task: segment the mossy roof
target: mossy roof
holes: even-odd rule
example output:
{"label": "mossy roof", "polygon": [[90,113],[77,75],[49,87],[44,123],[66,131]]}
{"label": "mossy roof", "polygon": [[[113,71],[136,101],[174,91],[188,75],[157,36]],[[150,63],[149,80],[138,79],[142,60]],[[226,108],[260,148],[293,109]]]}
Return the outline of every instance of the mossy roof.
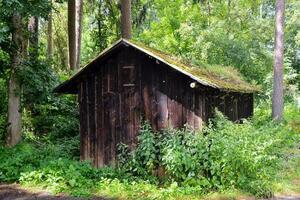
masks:
{"label": "mossy roof", "polygon": [[203,85],[219,89],[225,91],[239,92],[246,93],[253,93],[259,91],[259,87],[255,85],[249,83],[244,80],[241,75],[238,71],[230,67],[210,66],[205,65],[199,66],[192,65],[191,63],[184,61],[171,55],[156,49],[150,47],[140,42],[134,41],[132,40],[120,39],[110,47],[106,49],[84,67],[72,77],[57,87],[54,91],[60,93],[76,93],[74,86],[74,84],[80,75],[84,73],[88,68],[96,65],[90,65],[94,62],[108,54],[119,46],[123,44],[131,46],[153,57],[180,72],[188,76]]}

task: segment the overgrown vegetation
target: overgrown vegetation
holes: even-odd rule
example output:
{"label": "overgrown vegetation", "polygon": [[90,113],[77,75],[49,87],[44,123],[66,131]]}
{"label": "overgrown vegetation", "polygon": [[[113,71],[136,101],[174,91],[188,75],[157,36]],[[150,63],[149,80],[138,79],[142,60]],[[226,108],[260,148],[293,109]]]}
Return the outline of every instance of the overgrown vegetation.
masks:
{"label": "overgrown vegetation", "polygon": [[[53,88],[72,74],[69,68],[68,55],[67,1],[34,0],[30,1],[12,0],[0,0],[0,167],[0,183],[19,182],[22,186],[43,188],[55,193],[61,192],[77,196],[98,195],[123,199],[195,199],[204,198],[213,193],[228,194],[231,199],[240,194],[249,194],[267,197],[276,192],[287,193],[300,192],[300,147],[300,110],[294,104],[299,99],[300,43],[300,1],[292,0],[286,2],[284,79],[285,105],[285,120],[278,124],[271,121],[270,105],[273,88],[272,58],[274,42],[274,22],[275,6],[274,1],[262,1],[240,0],[232,1],[178,0],[132,0],[133,41],[139,41],[203,68],[210,74],[222,74],[222,79],[231,79],[235,88],[241,83],[238,71],[242,73],[247,81],[261,86],[263,92],[256,95],[255,100],[256,110],[253,119],[246,120],[241,124],[234,124],[218,114],[216,119],[212,120],[202,132],[194,133],[187,127],[180,130],[166,130],[161,133],[153,133],[147,122],[141,127],[138,146],[132,151],[124,144],[119,144],[119,164],[114,167],[98,169],[92,168],[89,162],[79,162],[78,112],[75,96],[58,96],[52,93]],[[84,3],[82,30],[81,64],[83,65],[120,37],[120,7],[119,0],[91,0]],[[17,76],[23,88],[20,93],[22,118],[22,142],[14,148],[7,148],[4,143],[6,137],[8,105],[8,85],[12,72],[12,59],[16,45],[12,40],[13,27],[11,22],[12,14],[16,11],[20,12],[24,23],[23,30],[26,40],[32,36],[28,31],[28,21],[33,16],[39,18],[38,30],[34,35],[39,36],[36,44],[29,44],[29,50],[24,56],[17,71]],[[45,53],[51,36],[53,41],[53,53]],[[53,29],[48,29],[49,11],[52,11]]]}
{"label": "overgrown vegetation", "polygon": [[147,199],[197,199],[212,192],[237,191],[248,192],[256,196],[271,196],[275,190],[282,190],[279,184],[287,180],[281,177],[282,169],[286,169],[290,162],[295,163],[298,158],[293,156],[297,150],[300,141],[299,128],[299,123],[300,112],[292,104],[286,108],[286,120],[280,124],[276,124],[270,120],[269,114],[264,107],[257,110],[254,118],[241,124],[234,124],[218,113],[216,119],[212,120],[203,132],[194,133],[187,128],[179,130],[167,130],[160,133],[154,133],[146,122],[141,129],[136,149],[129,151],[126,145],[119,144],[119,165],[115,167],[98,169],[92,168],[89,162],[79,162],[78,154],[79,150],[78,137],[58,141],[47,138],[28,138],[15,148],[10,149],[1,147],[0,162],[0,182],[20,182],[23,186],[44,188],[55,193],[62,192],[77,196],[101,195],[109,197]]}

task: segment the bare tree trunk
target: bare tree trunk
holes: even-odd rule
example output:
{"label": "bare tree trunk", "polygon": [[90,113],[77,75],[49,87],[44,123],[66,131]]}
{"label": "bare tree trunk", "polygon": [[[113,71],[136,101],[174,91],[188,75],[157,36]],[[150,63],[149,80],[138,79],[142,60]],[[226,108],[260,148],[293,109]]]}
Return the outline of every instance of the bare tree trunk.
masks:
{"label": "bare tree trunk", "polygon": [[52,11],[50,11],[48,18],[47,36],[47,56],[49,60],[51,60],[53,56],[53,32]]}
{"label": "bare tree trunk", "polygon": [[23,30],[24,27],[21,15],[18,12],[14,11],[12,18],[12,23],[13,29],[12,36],[12,40],[14,47],[11,57],[12,57],[11,72],[9,81],[8,92],[8,122],[7,131],[6,144],[9,146],[15,146],[21,139],[22,124],[21,121],[21,85],[16,73],[17,73],[17,70],[21,65],[26,52],[26,44],[24,35]]}
{"label": "bare tree trunk", "polygon": [[122,37],[126,39],[130,39],[131,37],[131,4],[131,0],[121,0],[121,29]]}
{"label": "bare tree trunk", "polygon": [[68,0],[68,31],[69,57],[69,66],[71,70],[74,70],[76,65],[76,4],[75,0]]}
{"label": "bare tree trunk", "polygon": [[83,0],[76,0],[76,15],[77,13],[76,20],[76,62],[75,69],[79,69],[80,65],[80,61],[81,47],[82,30],[83,6]]}
{"label": "bare tree trunk", "polygon": [[37,59],[38,55],[38,29],[39,21],[38,17],[34,16],[33,16],[29,18],[28,29],[30,34],[29,37],[29,55],[31,60],[33,60]]}
{"label": "bare tree trunk", "polygon": [[280,120],[282,119],[283,111],[283,65],[284,43],[284,19],[285,1],[283,0],[276,0],[276,11],[275,18],[276,16],[275,25],[275,39],[274,60],[274,82],[273,89],[272,110],[272,118],[275,120]]}

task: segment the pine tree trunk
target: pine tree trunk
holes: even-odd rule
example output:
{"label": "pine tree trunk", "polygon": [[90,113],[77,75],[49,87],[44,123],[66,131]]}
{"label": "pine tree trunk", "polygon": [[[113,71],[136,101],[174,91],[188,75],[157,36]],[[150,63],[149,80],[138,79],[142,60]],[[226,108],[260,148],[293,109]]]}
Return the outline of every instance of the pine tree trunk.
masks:
{"label": "pine tree trunk", "polygon": [[47,35],[47,56],[49,60],[51,60],[53,56],[53,32],[52,11],[49,14],[48,18]]}
{"label": "pine tree trunk", "polygon": [[28,25],[29,34],[29,56],[30,60],[36,60],[38,56],[38,29],[39,21],[38,17],[34,16],[30,17]]}
{"label": "pine tree trunk", "polygon": [[21,121],[21,85],[17,75],[17,70],[21,67],[26,51],[26,42],[23,31],[24,26],[23,23],[22,18],[18,12],[14,11],[12,18],[12,27],[13,25],[12,39],[13,45],[16,47],[13,49],[12,56],[11,71],[8,88],[8,122],[7,131],[6,144],[9,146],[15,146],[21,139],[22,124]]}
{"label": "pine tree trunk", "polygon": [[121,0],[121,30],[122,38],[129,39],[131,38],[131,0]]}
{"label": "pine tree trunk", "polygon": [[276,2],[275,27],[275,39],[274,60],[274,82],[273,89],[272,110],[272,118],[275,120],[280,120],[282,119],[283,111],[283,65],[284,43],[284,16],[285,4],[284,0],[277,0]]}
{"label": "pine tree trunk", "polygon": [[80,65],[80,60],[81,46],[82,26],[83,8],[83,0],[76,0],[76,33],[76,62],[75,69],[79,69]]}
{"label": "pine tree trunk", "polygon": [[69,47],[68,45],[69,51],[69,66],[71,70],[74,70],[76,65],[76,3],[75,1],[77,0],[68,0],[68,41]]}

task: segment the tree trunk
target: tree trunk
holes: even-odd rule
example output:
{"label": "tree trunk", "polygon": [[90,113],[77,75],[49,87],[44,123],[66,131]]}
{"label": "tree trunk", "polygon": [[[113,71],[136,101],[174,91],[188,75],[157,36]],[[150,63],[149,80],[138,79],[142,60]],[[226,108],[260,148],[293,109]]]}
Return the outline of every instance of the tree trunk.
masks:
{"label": "tree trunk", "polygon": [[49,60],[52,60],[53,54],[53,32],[52,11],[50,11],[48,18],[47,36],[47,56]]}
{"label": "tree trunk", "polygon": [[30,60],[36,60],[38,56],[38,29],[39,21],[38,17],[34,16],[30,17],[28,25],[29,35],[29,56]]}
{"label": "tree trunk", "polygon": [[280,120],[282,119],[283,111],[283,65],[284,43],[284,16],[285,4],[284,0],[277,0],[276,2],[275,27],[275,39],[274,60],[274,82],[273,89],[272,110],[272,118],[275,120]]}
{"label": "tree trunk", "polygon": [[121,28],[122,38],[129,39],[131,38],[131,0],[121,0]]}
{"label": "tree trunk", "polygon": [[12,60],[11,67],[11,71],[8,88],[8,122],[7,131],[6,144],[9,146],[15,146],[21,139],[21,133],[22,129],[21,120],[21,85],[17,75],[17,70],[21,67],[26,51],[26,42],[23,31],[24,26],[23,23],[22,18],[18,12],[14,11],[12,18],[12,24],[13,28],[12,37],[12,42],[14,46],[13,51],[11,56]]}
{"label": "tree trunk", "polygon": [[76,4],[75,0],[68,0],[68,31],[69,57],[69,66],[71,70],[74,70],[76,65]]}
{"label": "tree trunk", "polygon": [[76,20],[76,62],[75,69],[79,69],[80,65],[80,61],[81,45],[82,26],[83,8],[83,0],[76,0],[76,15],[77,13]]}

